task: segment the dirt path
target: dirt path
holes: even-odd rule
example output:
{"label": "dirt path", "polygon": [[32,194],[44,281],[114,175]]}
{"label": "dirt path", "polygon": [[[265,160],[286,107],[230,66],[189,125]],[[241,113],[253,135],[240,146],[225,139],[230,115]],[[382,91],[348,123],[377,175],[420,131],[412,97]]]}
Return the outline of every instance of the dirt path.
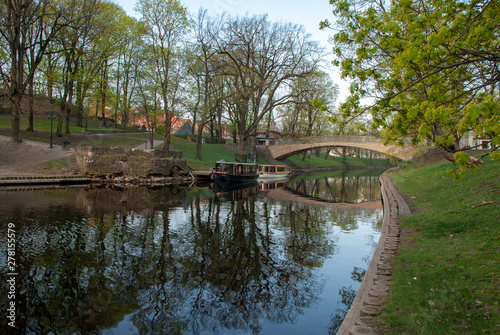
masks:
{"label": "dirt path", "polygon": [[[37,176],[60,175],[71,175],[75,173],[74,149],[63,149],[58,145],[54,145],[52,149],[45,143],[23,140],[23,142],[18,144],[13,142],[9,137],[0,135],[0,177],[17,176]],[[50,161],[56,161],[55,166],[50,167],[43,164]]]}

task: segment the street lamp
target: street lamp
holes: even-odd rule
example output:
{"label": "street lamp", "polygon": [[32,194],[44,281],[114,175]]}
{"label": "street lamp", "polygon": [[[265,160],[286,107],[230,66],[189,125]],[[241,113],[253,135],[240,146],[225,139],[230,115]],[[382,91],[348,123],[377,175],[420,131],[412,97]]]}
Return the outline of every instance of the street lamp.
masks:
{"label": "street lamp", "polygon": [[85,129],[87,132],[88,128],[87,126],[88,122],[88,114],[89,112],[88,108],[85,107],[84,109],[85,115]]}
{"label": "street lamp", "polygon": [[49,112],[48,111],[47,116],[50,121],[51,126],[50,135],[50,148],[53,148],[53,129],[53,120],[56,118],[57,114],[58,113],[53,112]]}
{"label": "street lamp", "polygon": [[150,145],[151,149],[154,149],[153,142],[153,136],[154,128],[155,124],[154,123],[150,123],[150,128],[149,126],[150,134]]}

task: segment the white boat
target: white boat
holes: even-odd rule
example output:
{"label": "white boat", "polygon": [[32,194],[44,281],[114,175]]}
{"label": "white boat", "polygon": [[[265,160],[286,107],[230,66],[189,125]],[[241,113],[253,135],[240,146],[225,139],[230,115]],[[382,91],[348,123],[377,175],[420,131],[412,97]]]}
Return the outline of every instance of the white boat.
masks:
{"label": "white boat", "polygon": [[283,179],[287,178],[290,173],[290,172],[285,166],[281,165],[259,165],[258,168],[259,179]]}

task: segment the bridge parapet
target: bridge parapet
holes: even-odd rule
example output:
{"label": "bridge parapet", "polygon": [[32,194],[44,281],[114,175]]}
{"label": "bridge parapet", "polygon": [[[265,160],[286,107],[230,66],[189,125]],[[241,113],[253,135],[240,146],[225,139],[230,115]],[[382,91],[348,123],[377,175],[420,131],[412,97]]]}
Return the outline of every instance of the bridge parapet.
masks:
{"label": "bridge parapet", "polygon": [[294,144],[303,143],[301,144],[310,143],[336,142],[364,143],[381,143],[382,141],[381,139],[373,136],[353,135],[333,135],[331,136],[305,137],[299,138],[278,139],[276,142],[277,145]]}
{"label": "bridge parapet", "polygon": [[286,158],[302,151],[317,148],[342,146],[350,147],[354,147],[376,151],[400,158],[406,161],[411,160],[422,149],[409,145],[402,147],[393,144],[385,145],[381,139],[373,136],[365,136],[348,135],[344,136],[335,136],[313,137],[297,139],[292,139],[278,140],[275,145],[266,146],[274,159],[280,160]]}

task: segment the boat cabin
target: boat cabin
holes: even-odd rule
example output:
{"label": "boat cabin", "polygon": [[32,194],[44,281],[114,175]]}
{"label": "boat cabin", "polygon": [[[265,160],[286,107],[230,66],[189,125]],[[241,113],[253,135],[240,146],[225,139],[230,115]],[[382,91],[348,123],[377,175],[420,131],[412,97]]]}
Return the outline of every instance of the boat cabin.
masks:
{"label": "boat cabin", "polygon": [[288,173],[288,171],[285,166],[279,165],[259,165],[258,169],[259,173],[279,174],[283,173],[284,174]]}
{"label": "boat cabin", "polygon": [[230,162],[218,161],[215,165],[215,173],[218,174],[241,175],[252,174],[252,175],[257,173],[257,165],[250,163],[244,163]]}

